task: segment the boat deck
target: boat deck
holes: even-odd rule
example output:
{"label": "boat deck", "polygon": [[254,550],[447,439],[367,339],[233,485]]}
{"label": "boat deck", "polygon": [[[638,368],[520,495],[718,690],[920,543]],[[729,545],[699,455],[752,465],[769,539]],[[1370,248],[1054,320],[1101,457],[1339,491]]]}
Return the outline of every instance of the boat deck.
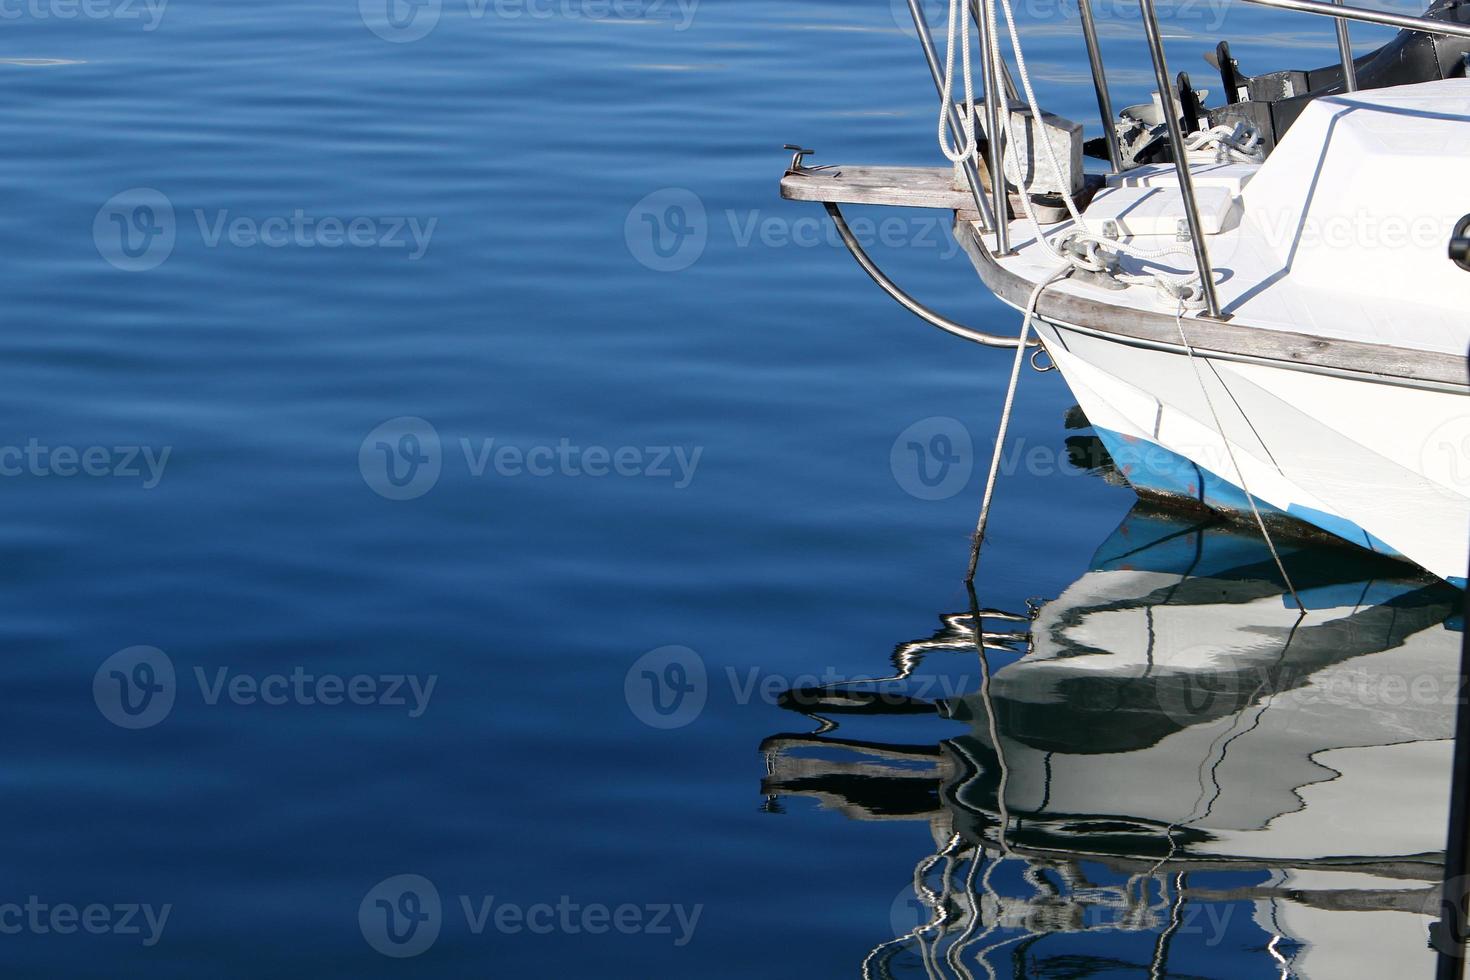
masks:
{"label": "boat deck", "polygon": [[[1456,220],[1470,212],[1470,185],[1461,176],[1470,151],[1470,79],[1455,79],[1320,99],[1312,105],[1264,165],[1202,163],[1190,167],[1205,210],[1206,242],[1226,323],[1186,315],[1191,342],[1207,349],[1319,365],[1329,370],[1375,373],[1439,387],[1466,387],[1465,351],[1470,347],[1470,277],[1444,254]],[[1063,267],[1024,218],[1009,223],[1012,254],[995,258],[968,191],[955,190],[951,168],[843,168],[785,177],[781,192],[789,199],[949,208],[958,211],[958,233],[990,288],[1013,306],[1022,307],[1032,288]],[[1194,271],[1194,256],[1175,230],[1184,216],[1172,167],[1131,169],[1095,196],[1082,214],[1095,234],[1115,220],[1125,232],[1118,240],[1148,251],[1175,245],[1179,251],[1161,259],[1122,258],[1125,272],[1182,275]],[[1051,285],[1037,310],[1049,318],[1157,342],[1178,341],[1177,303],[1153,285],[1104,285],[1078,277]],[[1042,226],[1053,241],[1074,225],[1069,221]]]}

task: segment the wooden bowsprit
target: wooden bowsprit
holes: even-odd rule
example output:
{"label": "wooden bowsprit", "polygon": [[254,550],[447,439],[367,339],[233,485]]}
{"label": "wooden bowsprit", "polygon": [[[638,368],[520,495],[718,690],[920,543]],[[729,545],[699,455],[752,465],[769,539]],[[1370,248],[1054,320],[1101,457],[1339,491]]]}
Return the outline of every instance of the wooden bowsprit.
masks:
{"label": "wooden bowsprit", "polygon": [[[953,169],[947,167],[843,166],[824,170],[809,168],[789,172],[780,183],[781,196],[789,200],[839,204],[855,204],[951,210],[966,220],[976,220],[973,197],[968,190],[954,188]],[[988,181],[982,176],[983,185],[988,189]]]}

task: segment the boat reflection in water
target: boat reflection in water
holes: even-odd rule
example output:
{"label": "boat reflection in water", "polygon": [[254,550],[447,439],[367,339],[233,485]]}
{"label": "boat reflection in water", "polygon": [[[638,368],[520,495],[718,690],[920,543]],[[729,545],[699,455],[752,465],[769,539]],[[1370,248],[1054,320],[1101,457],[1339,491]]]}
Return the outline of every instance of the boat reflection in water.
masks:
{"label": "boat reflection in water", "polygon": [[[816,722],[815,734],[772,736],[764,741],[768,806],[777,811],[806,796],[853,819],[927,820],[936,843],[892,909],[893,938],[878,937],[862,966],[863,975],[1008,976],[1371,977],[1429,975],[1434,961],[1426,940],[1441,873],[1460,637],[1460,593],[1410,568],[1355,551],[1283,544],[1282,556],[1309,614],[1301,616],[1260,538],[1236,526],[1186,521],[1139,507],[1098,551],[1088,572],[1056,599],[1020,616],[982,611],[979,648],[970,612],[949,616],[935,637],[898,646],[891,682],[788,692],[784,704]],[[971,692],[933,700],[904,695],[928,672],[960,659],[977,678]],[[935,746],[904,736],[926,710],[969,727]]]}

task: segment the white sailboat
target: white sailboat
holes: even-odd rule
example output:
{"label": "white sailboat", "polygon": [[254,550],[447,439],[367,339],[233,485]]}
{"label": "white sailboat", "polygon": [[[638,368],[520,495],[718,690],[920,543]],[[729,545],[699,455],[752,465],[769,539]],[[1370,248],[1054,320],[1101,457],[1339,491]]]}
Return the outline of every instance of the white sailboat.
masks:
{"label": "white sailboat", "polygon": [[[823,202],[867,272],[908,308],[943,328],[989,345],[1018,348],[1037,343],[1057,367],[1129,482],[1143,495],[1179,498],[1266,524],[1314,528],[1373,551],[1409,559],[1443,579],[1462,584],[1470,558],[1470,214],[1470,77],[1470,7],[1441,1],[1420,19],[1310,0],[1251,1],[1406,28],[1397,39],[1375,53],[1333,67],[1253,78],[1241,75],[1225,44],[1217,52],[1225,103],[1210,109],[1184,76],[1170,80],[1150,0],[1142,0],[1159,88],[1154,104],[1126,109],[1116,127],[1085,0],[1081,6],[1100,109],[1110,126],[1103,142],[1108,173],[1083,173],[1080,126],[1041,111],[1012,22],[1012,43],[1023,88],[1004,99],[952,104],[958,0],[951,7],[949,66],[941,66],[916,4],[914,16],[949,117],[956,182],[948,168],[812,168],[799,151],[781,186],[784,197]],[[947,207],[956,211],[955,232],[989,290],[1028,316],[1018,339],[979,334],[928,310],[889,282],[849,235],[838,205],[846,203]],[[1000,53],[995,0],[969,5],[980,32],[987,89],[1013,88]]]}

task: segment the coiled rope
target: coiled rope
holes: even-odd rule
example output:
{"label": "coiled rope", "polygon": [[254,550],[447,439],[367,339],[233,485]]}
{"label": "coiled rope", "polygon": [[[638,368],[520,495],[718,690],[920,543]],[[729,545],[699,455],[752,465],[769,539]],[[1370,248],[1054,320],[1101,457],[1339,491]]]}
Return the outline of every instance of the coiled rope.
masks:
{"label": "coiled rope", "polygon": [[1258,164],[1264,161],[1265,154],[1261,133],[1242,120],[1232,127],[1220,125],[1188,135],[1184,141],[1187,152],[1202,152],[1214,149],[1217,163],[1233,162]]}

